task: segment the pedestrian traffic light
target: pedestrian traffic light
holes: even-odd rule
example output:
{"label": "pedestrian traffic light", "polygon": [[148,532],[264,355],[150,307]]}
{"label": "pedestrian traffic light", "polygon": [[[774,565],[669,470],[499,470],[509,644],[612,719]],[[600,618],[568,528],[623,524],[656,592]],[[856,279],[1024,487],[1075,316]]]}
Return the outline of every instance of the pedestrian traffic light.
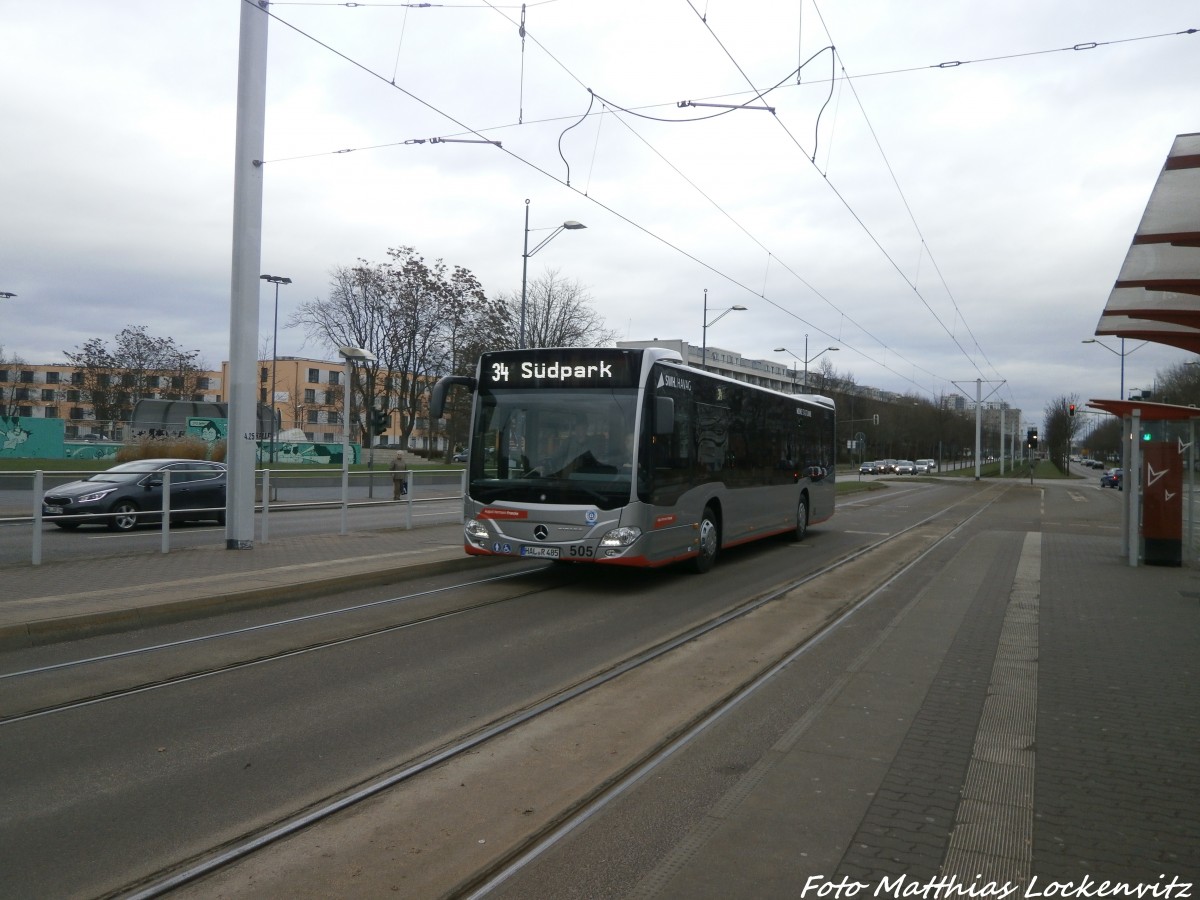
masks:
{"label": "pedestrian traffic light", "polygon": [[1071,403],[1068,410],[1069,416],[1074,417],[1076,410],[1076,404]]}
{"label": "pedestrian traffic light", "polygon": [[1031,449],[1038,449],[1038,434],[1037,429],[1029,429],[1027,432],[1027,446]]}
{"label": "pedestrian traffic light", "polygon": [[379,409],[372,410],[371,424],[371,428],[374,434],[381,435],[386,432],[390,424],[390,415],[387,410]]}

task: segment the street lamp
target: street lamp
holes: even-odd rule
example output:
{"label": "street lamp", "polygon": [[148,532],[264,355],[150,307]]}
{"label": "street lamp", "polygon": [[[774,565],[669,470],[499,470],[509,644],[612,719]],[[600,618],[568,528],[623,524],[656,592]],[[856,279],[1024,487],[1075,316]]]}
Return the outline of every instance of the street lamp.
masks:
{"label": "street lamp", "polygon": [[0,298],[5,299],[9,299],[17,296],[17,294],[10,292],[0,292]]}
{"label": "street lamp", "polygon": [[730,312],[735,311],[744,311],[748,308],[741,305],[734,305],[721,311],[711,322],[708,318],[707,295],[708,291],[704,288],[704,312],[702,330],[702,369],[707,370],[706,342],[707,336],[707,328],[718,321]]}
{"label": "street lamp", "polygon": [[339,346],[338,353],[345,360],[343,411],[342,468],[341,525],[341,534],[347,534],[347,520],[350,446],[350,408],[353,367],[357,361],[367,362],[376,361],[376,356],[367,350],[350,346]]}
{"label": "street lamp", "polygon": [[[821,356],[827,352],[840,350],[840,348],[835,346],[830,346],[823,349],[811,357],[808,354],[808,341],[809,335],[805,333],[805,348],[803,357],[798,356],[785,347],[774,348],[774,352],[786,352],[795,359],[804,363],[804,377],[803,388],[807,391],[808,364]],[[795,367],[793,367],[793,385],[795,382]]]}
{"label": "street lamp", "polygon": [[275,284],[274,322],[273,333],[271,393],[272,428],[270,454],[270,462],[273,466],[275,461],[277,424],[275,403],[276,399],[277,338],[279,285],[292,283],[290,278],[286,277],[265,274],[260,276],[260,280]]}
{"label": "street lamp", "polygon": [[1094,338],[1088,339],[1083,339],[1080,343],[1089,344],[1096,344],[1120,357],[1121,361],[1120,376],[1120,390],[1119,399],[1123,400],[1127,399],[1125,395],[1125,357],[1129,355],[1149,343],[1149,341],[1145,341],[1132,349],[1127,351],[1125,349],[1125,338],[1121,337],[1121,350],[1119,351]]}
{"label": "street lamp", "polygon": [[526,310],[527,266],[529,257],[535,254],[560,233],[564,230],[581,230],[587,227],[581,223],[573,220],[564,221],[561,225],[554,228],[549,235],[542,240],[530,251],[529,246],[529,209],[530,199],[525,200],[525,218],[524,241],[520,319],[519,349],[525,349],[526,343]]}

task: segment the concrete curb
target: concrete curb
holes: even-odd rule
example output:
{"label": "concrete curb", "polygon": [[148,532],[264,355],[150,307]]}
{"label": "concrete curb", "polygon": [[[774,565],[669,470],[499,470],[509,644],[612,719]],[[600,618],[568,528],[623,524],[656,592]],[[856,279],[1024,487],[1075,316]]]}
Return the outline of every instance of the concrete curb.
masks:
{"label": "concrete curb", "polygon": [[[366,559],[346,559],[278,567],[215,576],[66,595],[31,598],[5,604],[0,627],[0,650],[32,647],[224,613],[233,610],[259,608],[327,593],[386,584],[405,578],[419,577],[511,562],[508,558],[480,559],[466,556],[458,549],[401,551]],[[314,576],[313,568],[343,569]]]}

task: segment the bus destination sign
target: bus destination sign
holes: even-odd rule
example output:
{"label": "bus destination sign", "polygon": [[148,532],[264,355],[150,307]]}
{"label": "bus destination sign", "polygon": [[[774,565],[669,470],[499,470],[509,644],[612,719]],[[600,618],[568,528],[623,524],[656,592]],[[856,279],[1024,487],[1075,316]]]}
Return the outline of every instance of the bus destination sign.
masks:
{"label": "bus destination sign", "polygon": [[520,351],[503,351],[486,354],[481,362],[480,387],[501,388],[598,387],[613,388],[636,387],[640,357],[630,351],[605,348],[574,348],[570,349],[540,349]]}

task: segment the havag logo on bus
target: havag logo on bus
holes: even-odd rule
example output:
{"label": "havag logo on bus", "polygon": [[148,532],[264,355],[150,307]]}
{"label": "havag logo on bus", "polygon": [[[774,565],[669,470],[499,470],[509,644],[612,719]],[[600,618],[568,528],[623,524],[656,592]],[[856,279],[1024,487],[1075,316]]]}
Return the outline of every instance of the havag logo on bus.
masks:
{"label": "havag logo on bus", "polygon": [[666,372],[661,372],[656,387],[661,388],[665,387],[689,392],[692,391],[692,383],[690,379],[685,378]]}

